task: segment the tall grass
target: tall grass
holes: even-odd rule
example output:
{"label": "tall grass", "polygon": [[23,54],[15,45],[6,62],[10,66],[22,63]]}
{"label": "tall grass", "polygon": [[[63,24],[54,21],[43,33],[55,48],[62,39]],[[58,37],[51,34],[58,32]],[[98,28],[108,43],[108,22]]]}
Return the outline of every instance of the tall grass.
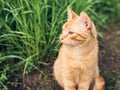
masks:
{"label": "tall grass", "polygon": [[[98,27],[106,27],[106,16],[101,13],[102,12],[97,12],[96,8],[94,6],[98,5],[96,4],[101,4],[101,1],[85,0],[66,0],[68,1],[60,0],[0,0],[0,31],[1,29],[0,36],[0,76],[0,88],[3,89],[7,89],[9,84],[14,81],[15,82],[12,77],[23,77],[24,79],[25,74],[27,74],[33,70],[37,70],[44,74],[43,70],[40,65],[47,65],[53,61],[56,57],[60,44],[58,38],[58,37],[61,32],[61,28],[63,23],[66,21],[67,17],[67,7],[69,6],[73,8],[78,14],[83,10],[88,12],[92,19]],[[12,84],[16,86],[16,83]],[[22,72],[22,76],[20,75]]]}

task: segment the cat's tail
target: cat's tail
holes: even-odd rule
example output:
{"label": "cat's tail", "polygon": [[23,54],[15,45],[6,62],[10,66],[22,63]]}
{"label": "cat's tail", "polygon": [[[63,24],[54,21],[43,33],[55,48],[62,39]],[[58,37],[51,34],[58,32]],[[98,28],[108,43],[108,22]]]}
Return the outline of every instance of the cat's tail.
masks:
{"label": "cat's tail", "polygon": [[92,90],[105,90],[105,81],[103,77],[101,76],[100,76],[96,79],[94,89]]}

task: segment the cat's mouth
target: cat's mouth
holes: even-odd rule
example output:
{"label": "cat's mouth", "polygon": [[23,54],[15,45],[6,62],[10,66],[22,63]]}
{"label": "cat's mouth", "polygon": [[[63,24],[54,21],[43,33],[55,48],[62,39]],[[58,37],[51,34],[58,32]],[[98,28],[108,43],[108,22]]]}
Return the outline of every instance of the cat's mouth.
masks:
{"label": "cat's mouth", "polygon": [[72,47],[78,46],[79,44],[79,43],[74,41],[63,39],[59,41],[64,45]]}

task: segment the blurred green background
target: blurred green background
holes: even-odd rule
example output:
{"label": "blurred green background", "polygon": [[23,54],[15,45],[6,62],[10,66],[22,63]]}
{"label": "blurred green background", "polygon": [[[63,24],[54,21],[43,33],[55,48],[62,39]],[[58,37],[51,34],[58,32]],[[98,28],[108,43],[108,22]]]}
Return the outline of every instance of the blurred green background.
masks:
{"label": "blurred green background", "polygon": [[[22,81],[25,79],[26,75],[28,75],[32,72],[37,71],[42,75],[43,82],[44,81],[50,78],[49,77],[53,78],[51,73],[46,73],[46,69],[47,67],[51,67],[53,63],[57,56],[57,53],[61,44],[58,39],[59,36],[61,32],[61,28],[63,24],[67,19],[67,7],[70,6],[75,12],[79,14],[82,11],[86,11],[91,18],[95,24],[98,32],[98,35],[100,47],[104,47],[104,43],[102,42],[104,39],[104,35],[101,33],[109,31],[111,24],[114,28],[120,24],[120,1],[118,0],[0,0],[0,90],[19,90],[15,88],[21,85],[24,86]],[[120,75],[114,76],[110,74],[103,73],[104,77],[106,77],[107,82],[106,86],[106,90],[116,90],[115,88],[117,87],[115,83],[118,78],[120,78]],[[56,84],[51,85],[51,90],[55,87],[56,87]],[[106,56],[102,56],[102,57],[106,59]],[[47,89],[39,89],[42,90],[49,90]],[[52,79],[54,83],[56,83],[53,79]],[[11,89],[11,87],[14,87],[14,89]],[[34,89],[32,90],[36,90],[38,89]],[[20,79],[21,81],[18,80]]]}

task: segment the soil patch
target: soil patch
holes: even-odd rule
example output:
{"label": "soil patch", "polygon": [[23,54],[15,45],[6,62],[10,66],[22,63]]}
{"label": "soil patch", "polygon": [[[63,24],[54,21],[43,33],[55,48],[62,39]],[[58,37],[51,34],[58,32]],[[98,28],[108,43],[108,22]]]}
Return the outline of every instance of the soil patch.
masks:
{"label": "soil patch", "polygon": [[119,89],[120,84],[118,85],[117,84],[119,83],[117,83],[120,79],[120,28],[119,26],[117,27],[111,27],[109,31],[108,29],[108,31],[104,33],[104,37],[102,41],[103,45],[104,46],[100,47],[100,57],[99,61],[101,72],[101,74],[103,74],[106,80],[106,90],[120,90],[116,88],[118,87]]}

